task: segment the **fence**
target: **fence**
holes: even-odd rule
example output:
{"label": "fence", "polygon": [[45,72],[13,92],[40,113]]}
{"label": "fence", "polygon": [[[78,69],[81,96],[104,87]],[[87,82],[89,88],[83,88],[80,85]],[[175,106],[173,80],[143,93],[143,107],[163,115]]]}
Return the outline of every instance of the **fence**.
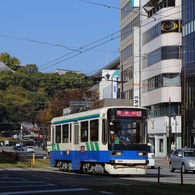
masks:
{"label": "fence", "polygon": [[32,154],[24,154],[16,152],[17,153],[12,152],[2,151],[3,154],[10,157],[14,160],[18,161],[25,164],[29,167],[31,167],[31,164]]}

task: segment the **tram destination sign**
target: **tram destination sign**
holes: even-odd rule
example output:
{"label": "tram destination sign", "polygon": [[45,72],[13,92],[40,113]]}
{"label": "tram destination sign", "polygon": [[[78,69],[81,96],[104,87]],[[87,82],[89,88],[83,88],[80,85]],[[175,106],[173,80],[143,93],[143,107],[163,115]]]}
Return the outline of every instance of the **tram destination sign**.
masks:
{"label": "tram destination sign", "polygon": [[124,110],[126,111],[121,110],[117,110],[117,116],[124,117],[142,117],[142,111],[130,111]]}

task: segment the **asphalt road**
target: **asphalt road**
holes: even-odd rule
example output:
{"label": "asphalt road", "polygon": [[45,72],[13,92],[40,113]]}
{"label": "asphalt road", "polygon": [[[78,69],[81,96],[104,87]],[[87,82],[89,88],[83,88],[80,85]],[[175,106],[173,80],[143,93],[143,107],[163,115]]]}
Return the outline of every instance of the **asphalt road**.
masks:
{"label": "asphalt road", "polygon": [[[86,194],[84,195],[93,194],[104,194],[109,192],[96,191],[90,189],[90,186],[113,185],[143,185],[158,184],[158,167],[160,167],[160,183],[179,184],[181,183],[181,176],[180,171],[175,171],[174,173],[170,173],[167,164],[167,162],[162,159],[162,162],[157,164],[156,169],[148,169],[148,173],[146,175],[138,176],[134,175],[128,176],[116,176],[104,175],[100,177],[93,175],[71,172],[64,172],[60,171],[56,168],[0,168],[0,195],[4,194],[44,194],[42,193],[48,194],[52,193],[59,194],[64,194],[65,192],[68,194]],[[188,173],[183,175],[184,180],[183,181],[184,184],[195,184],[195,173]]]}
{"label": "asphalt road", "polygon": [[[172,173],[169,170],[168,163],[165,158],[156,159],[156,164],[155,169],[149,169],[146,175],[117,176],[103,175],[99,177],[95,175],[91,175],[74,172],[64,172],[60,171],[56,168],[49,167],[47,168],[0,168],[0,195],[5,194],[9,195],[14,194],[55,194],[65,194],[63,193],[72,194],[86,194],[84,195],[93,194],[93,195],[100,194],[109,194],[108,192],[96,191],[89,189],[90,186],[113,185],[144,185],[157,184],[158,182],[168,184],[181,184],[181,175],[180,171],[176,171]],[[183,175],[183,184],[195,184],[195,175],[193,172],[189,173]],[[43,155],[47,153],[40,148],[35,148],[36,155]],[[12,151],[14,147],[6,147],[6,151]],[[23,148],[25,149],[24,154],[26,151],[27,145]],[[1,146],[0,149],[4,149]]]}

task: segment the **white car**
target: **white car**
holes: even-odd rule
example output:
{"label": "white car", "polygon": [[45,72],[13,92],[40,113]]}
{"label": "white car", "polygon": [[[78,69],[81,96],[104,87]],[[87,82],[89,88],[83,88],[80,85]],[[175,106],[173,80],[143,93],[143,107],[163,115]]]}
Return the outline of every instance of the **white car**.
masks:
{"label": "white car", "polygon": [[28,152],[34,152],[34,147],[32,146],[28,146],[27,151]]}
{"label": "white car", "polygon": [[155,162],[153,150],[153,146],[149,143],[148,144],[148,156],[149,164],[148,162],[147,166],[152,168],[153,170],[155,166]]}

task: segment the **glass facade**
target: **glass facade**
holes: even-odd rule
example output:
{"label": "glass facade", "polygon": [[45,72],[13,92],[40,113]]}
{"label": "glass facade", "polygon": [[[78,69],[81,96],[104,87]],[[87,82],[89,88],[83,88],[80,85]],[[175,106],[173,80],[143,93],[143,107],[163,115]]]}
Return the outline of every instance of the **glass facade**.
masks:
{"label": "glass facade", "polygon": [[145,32],[143,34],[142,41],[142,45],[144,45],[148,43],[154,39],[162,34],[167,33],[181,33],[182,29],[181,28],[181,20],[164,20],[166,21],[162,21],[155,25],[151,28]]}
{"label": "glass facade", "polygon": [[183,146],[194,147],[195,147],[195,115],[192,115],[192,113],[195,113],[195,0],[182,0],[182,55],[182,103],[184,108],[183,125]]}
{"label": "glass facade", "polygon": [[151,91],[162,87],[169,87],[171,86],[180,87],[180,74],[178,73],[163,73],[165,74],[161,74],[146,80],[143,80],[142,86],[142,90],[143,94],[145,92]]}
{"label": "glass facade", "polygon": [[133,20],[126,26],[121,31],[121,41],[122,41],[128,37],[133,33],[134,27],[139,27],[139,20],[140,20],[139,16],[137,17]]}
{"label": "glass facade", "polygon": [[181,53],[180,55],[181,51],[180,53],[181,49],[181,46],[163,46],[165,47],[161,47],[147,54],[147,59],[145,63],[145,59],[144,58],[143,68],[147,68],[147,67],[152,65],[163,60],[176,59],[181,59]]}

